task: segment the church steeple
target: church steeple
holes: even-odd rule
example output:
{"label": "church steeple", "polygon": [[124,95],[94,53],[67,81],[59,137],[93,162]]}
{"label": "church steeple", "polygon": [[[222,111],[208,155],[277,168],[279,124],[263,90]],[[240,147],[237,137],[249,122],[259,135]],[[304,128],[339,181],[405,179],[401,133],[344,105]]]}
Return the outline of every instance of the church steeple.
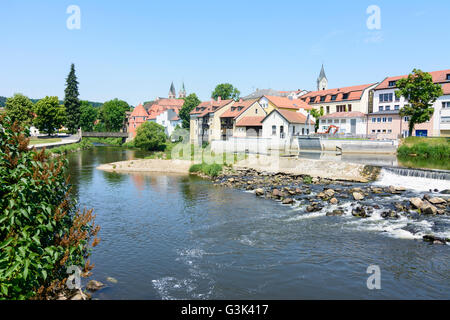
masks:
{"label": "church steeple", "polygon": [[184,82],[182,84],[182,88],[179,93],[179,98],[186,98],[186,92]]}
{"label": "church steeple", "polygon": [[173,83],[172,81],[171,86],[169,91],[169,95],[168,97],[169,99],[173,99],[176,98],[176,93],[175,88]]}
{"label": "church steeple", "polygon": [[328,80],[325,73],[323,63],[321,69],[320,74],[317,80],[317,90],[319,91],[323,90],[327,90],[328,86]]}

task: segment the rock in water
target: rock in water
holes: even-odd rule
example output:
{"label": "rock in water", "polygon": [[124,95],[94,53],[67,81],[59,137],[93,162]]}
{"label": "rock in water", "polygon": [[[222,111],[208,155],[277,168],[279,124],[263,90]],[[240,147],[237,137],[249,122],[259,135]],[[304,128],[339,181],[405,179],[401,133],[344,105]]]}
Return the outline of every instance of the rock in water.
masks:
{"label": "rock in water", "polygon": [[333,210],[332,212],[329,212],[325,215],[328,216],[339,216],[344,214],[344,211],[339,209],[335,209],[337,210]]}
{"label": "rock in water", "polygon": [[335,193],[336,192],[332,189],[328,189],[324,191],[324,194],[329,197],[333,197]]}
{"label": "rock in water", "polygon": [[449,241],[449,239],[446,239],[438,237],[431,235],[424,235],[423,238],[424,241],[429,242],[433,244],[447,244],[445,243]]}
{"label": "rock in water", "polygon": [[437,208],[429,203],[424,203],[422,207],[420,209],[423,214],[430,215],[436,215],[437,213]]}
{"label": "rock in water", "polygon": [[330,200],[330,204],[336,204],[340,201],[337,200],[339,199],[333,198],[331,199]]}
{"label": "rock in water", "polygon": [[118,283],[117,279],[116,279],[112,277],[107,277],[106,280],[111,283]]}
{"label": "rock in water", "polygon": [[364,195],[362,193],[358,192],[353,192],[353,196],[356,201],[362,200],[364,199]]}
{"label": "rock in water", "polygon": [[87,289],[91,291],[96,291],[104,287],[104,284],[100,282],[95,280],[90,280],[86,286]]}
{"label": "rock in water", "polygon": [[423,201],[419,198],[411,198],[410,201],[411,204],[414,208],[419,209],[423,206]]}
{"label": "rock in water", "polygon": [[285,198],[284,200],[283,198],[282,204],[293,204],[294,202],[295,201],[291,198]]}
{"label": "rock in water", "polygon": [[430,203],[434,205],[439,204],[446,204],[446,200],[443,199],[438,197],[433,197],[428,200]]}
{"label": "rock in water", "polygon": [[264,195],[264,189],[260,188],[259,188],[255,190],[255,194],[258,196],[260,196]]}

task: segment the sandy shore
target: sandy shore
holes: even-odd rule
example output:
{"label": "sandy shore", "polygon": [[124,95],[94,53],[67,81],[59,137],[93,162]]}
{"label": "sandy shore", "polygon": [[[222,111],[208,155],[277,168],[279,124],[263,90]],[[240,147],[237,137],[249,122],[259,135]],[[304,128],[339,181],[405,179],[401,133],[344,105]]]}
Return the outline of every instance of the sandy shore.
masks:
{"label": "sandy shore", "polygon": [[141,159],[139,160],[124,161],[107,164],[100,165],[97,169],[110,172],[151,172],[172,173],[187,174],[189,173],[189,169],[193,162],[186,160],[170,160],[148,159]]}

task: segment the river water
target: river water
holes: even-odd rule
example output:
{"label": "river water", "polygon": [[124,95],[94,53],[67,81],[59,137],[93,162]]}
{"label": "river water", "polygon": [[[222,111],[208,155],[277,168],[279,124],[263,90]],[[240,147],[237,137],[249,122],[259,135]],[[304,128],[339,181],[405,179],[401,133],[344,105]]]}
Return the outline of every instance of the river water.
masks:
{"label": "river water", "polygon": [[[91,260],[95,265],[92,278],[108,284],[106,288],[94,294],[94,298],[105,299],[450,299],[450,245],[430,245],[418,239],[421,232],[429,231],[448,236],[450,229],[450,217],[429,218],[425,220],[387,222],[376,215],[363,221],[348,214],[342,217],[326,217],[324,212],[309,214],[297,209],[269,200],[258,198],[252,193],[216,186],[208,181],[188,176],[156,174],[119,174],[103,172],[95,169],[100,164],[143,157],[145,153],[113,147],[97,147],[69,155],[70,169],[74,193],[81,207],[94,208],[101,229],[100,234],[102,241],[94,250]],[[369,290],[367,286],[367,267],[377,264],[381,271],[381,290]],[[107,277],[114,277],[118,283],[108,283]]]}

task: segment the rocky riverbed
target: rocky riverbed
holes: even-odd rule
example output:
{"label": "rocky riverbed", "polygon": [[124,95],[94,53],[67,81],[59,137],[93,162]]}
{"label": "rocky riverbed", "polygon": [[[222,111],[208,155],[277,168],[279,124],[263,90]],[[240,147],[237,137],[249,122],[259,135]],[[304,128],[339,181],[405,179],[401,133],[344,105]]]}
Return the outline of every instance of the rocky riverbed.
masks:
{"label": "rocky riverbed", "polygon": [[[234,170],[230,168],[226,168],[221,175],[212,180],[217,185],[234,188],[253,193],[258,197],[269,199],[280,202],[281,204],[300,208],[307,214],[321,213],[329,217],[350,215],[359,219],[369,219],[378,218],[388,221],[403,220],[420,224],[436,224],[429,220],[439,216],[446,217],[450,216],[450,190],[431,190],[427,193],[417,193],[402,187],[389,186],[385,187],[375,186],[368,183],[353,183],[346,181],[333,180],[320,178],[311,178],[310,176],[263,172],[252,169],[242,169]],[[449,230],[447,225],[442,226],[442,222],[438,222],[439,229],[421,230],[414,230],[415,223],[407,223],[402,231],[413,233],[415,239],[419,238],[434,244],[450,244],[450,239],[447,235]]]}

